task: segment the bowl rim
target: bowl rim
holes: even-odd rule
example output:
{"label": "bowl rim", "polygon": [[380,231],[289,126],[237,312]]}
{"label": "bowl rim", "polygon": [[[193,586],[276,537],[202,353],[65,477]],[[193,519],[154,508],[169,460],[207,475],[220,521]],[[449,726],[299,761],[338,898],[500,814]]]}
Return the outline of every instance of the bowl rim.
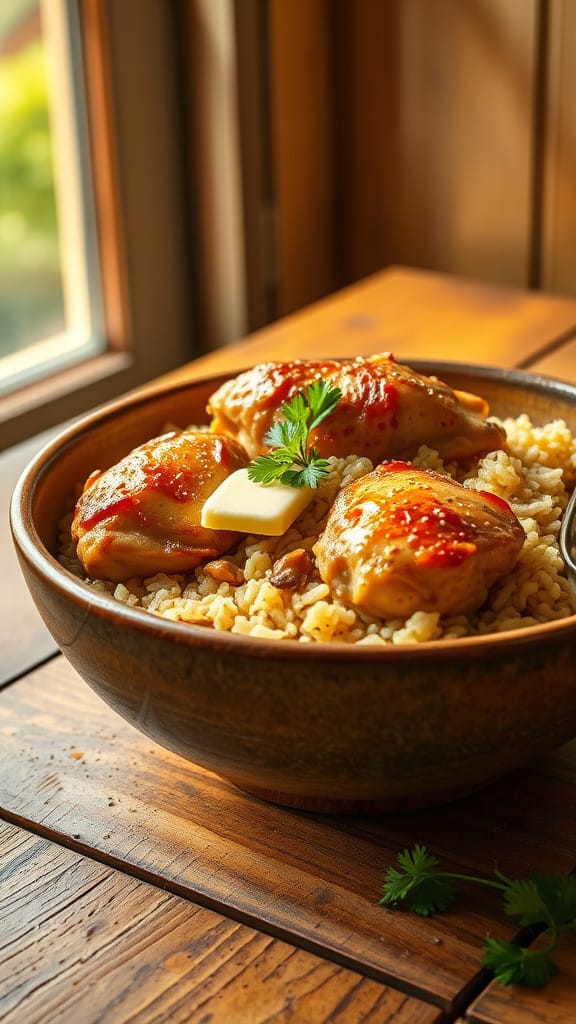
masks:
{"label": "bowl rim", "polygon": [[[356,662],[423,660],[470,655],[477,652],[483,656],[498,656],[503,648],[508,652],[576,632],[576,614],[557,620],[499,632],[406,644],[362,645],[335,642],[309,643],[248,636],[163,618],[119,602],[113,596],[90,585],[65,568],[43,543],[33,524],[31,510],[35,488],[50,470],[51,464],[79,439],[118,415],[195,388],[218,385],[246,371],[240,369],[167,384],[158,382],[109,401],[74,419],[42,446],[21,473],[11,496],[9,519],[13,542],[20,560],[26,562],[36,574],[46,580],[64,597],[72,598],[85,607],[86,615],[92,612],[105,619],[115,619],[137,631],[155,632],[184,645],[241,657],[247,654],[269,660],[307,661],[331,662],[352,660]],[[497,367],[472,363],[402,358],[402,362],[419,372],[442,377],[442,373],[485,377],[519,388],[529,385],[531,390],[547,394],[554,393],[572,398],[576,409],[576,384],[521,369]],[[338,361],[344,357],[335,357],[327,361]],[[31,530],[24,525],[29,519]]]}

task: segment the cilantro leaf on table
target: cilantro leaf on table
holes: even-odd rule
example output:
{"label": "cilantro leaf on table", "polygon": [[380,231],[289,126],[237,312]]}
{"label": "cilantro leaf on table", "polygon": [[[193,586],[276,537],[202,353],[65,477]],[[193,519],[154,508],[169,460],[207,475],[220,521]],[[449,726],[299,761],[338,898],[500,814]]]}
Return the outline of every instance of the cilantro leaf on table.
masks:
{"label": "cilantro leaf on table", "polygon": [[454,889],[452,882],[440,876],[434,870],[439,863],[436,857],[430,854],[424,846],[417,845],[411,850],[405,850],[397,856],[401,871],[391,866],[386,874],[381,904],[396,905],[406,900],[410,909],[421,916],[428,916],[433,912],[446,910],[453,897]]}
{"label": "cilantro leaf on table", "polygon": [[513,984],[524,984],[529,987],[537,988],[542,987],[558,972],[558,967],[551,957],[549,949],[539,950],[526,949],[512,943],[488,937],[485,943],[482,964],[494,974],[495,979],[505,986]]}
{"label": "cilantro leaf on table", "polygon": [[522,925],[531,925],[543,923],[548,923],[549,915],[546,903],[539,890],[537,883],[532,879],[522,879],[512,881],[504,892],[504,908],[507,916],[518,916]]}
{"label": "cilantro leaf on table", "polygon": [[463,881],[493,888],[502,893],[505,914],[518,918],[520,926],[532,928],[534,937],[540,933],[548,945],[532,948],[490,937],[485,940],[483,964],[502,985],[521,984],[536,988],[542,987],[559,971],[552,955],[558,944],[560,933],[564,931],[576,932],[576,877],[557,873],[537,873],[526,879],[509,879],[496,868],[491,876],[478,876],[440,870],[438,859],[423,845],[417,844],[411,849],[406,849],[397,855],[397,866],[391,866],[386,870],[380,904],[392,907],[406,905],[408,909],[422,916],[446,910],[455,895],[455,882]]}

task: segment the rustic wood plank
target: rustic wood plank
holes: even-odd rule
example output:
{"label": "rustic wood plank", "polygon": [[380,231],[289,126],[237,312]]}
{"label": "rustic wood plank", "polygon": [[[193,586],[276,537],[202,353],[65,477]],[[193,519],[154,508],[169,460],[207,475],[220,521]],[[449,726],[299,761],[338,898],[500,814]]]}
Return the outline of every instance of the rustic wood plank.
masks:
{"label": "rustic wood plank", "polygon": [[399,267],[389,268],[254,333],[248,339],[200,358],[162,378],[171,381],[236,370],[270,359],[341,356],[392,350],[398,359],[424,358],[502,366],[523,365],[527,358],[536,356],[559,336],[576,327],[576,299],[553,297],[540,292],[517,291],[452,277]]}
{"label": "rustic wood plank", "polygon": [[296,1020],[316,1024],[331,1021],[420,1024],[438,1024],[439,1010],[327,961],[268,936],[4,822],[0,822],[2,925],[0,940],[0,1017],[5,1023],[48,1024],[59,1021],[138,1020],[142,1024],[160,1020],[238,1024]]}
{"label": "rustic wood plank", "polygon": [[575,1005],[576,979],[576,935],[564,935],[554,957],[560,971],[541,991],[517,986],[505,988],[493,981],[472,1004],[468,1009],[465,1020],[469,1024],[537,1024],[569,1024],[576,1018]]}
{"label": "rustic wood plank", "polygon": [[157,747],[125,723],[91,692],[61,656],[0,694],[0,806],[7,818],[38,829],[100,859],[308,949],[451,1011],[458,1008],[478,979],[482,944],[486,933],[512,938],[512,925],[504,917],[497,898],[471,889],[452,913],[425,920],[377,906],[384,872],[399,850],[417,841],[428,843],[446,864],[458,870],[489,871],[497,860],[502,870],[521,875],[543,867],[563,871],[573,867],[576,830],[574,773],[561,776],[522,772],[467,800],[433,811],[371,819],[321,817],[275,807],[244,795],[219,778]]}
{"label": "rustic wood plank", "polygon": [[[493,980],[468,1007],[465,1018],[467,1024],[525,1024],[536,1021],[540,1024],[568,1024],[574,1017],[574,994],[576,990],[576,936],[564,934],[554,957],[559,969],[558,975],[549,982],[543,990],[535,990],[517,986],[505,988]],[[539,775],[547,778],[552,790],[556,781],[573,783],[576,778],[576,740],[545,758],[539,767]],[[561,798],[556,800],[558,824],[567,816],[574,818],[576,810],[576,792],[563,807]],[[561,833],[558,836],[558,845],[574,850],[573,838]],[[536,947],[543,942],[541,938],[534,943]],[[534,797],[538,800],[543,793],[536,793]]]}
{"label": "rustic wood plank", "polygon": [[576,337],[566,339],[562,345],[543,355],[536,358],[529,368],[531,372],[540,373],[563,380],[574,383],[576,382]]}

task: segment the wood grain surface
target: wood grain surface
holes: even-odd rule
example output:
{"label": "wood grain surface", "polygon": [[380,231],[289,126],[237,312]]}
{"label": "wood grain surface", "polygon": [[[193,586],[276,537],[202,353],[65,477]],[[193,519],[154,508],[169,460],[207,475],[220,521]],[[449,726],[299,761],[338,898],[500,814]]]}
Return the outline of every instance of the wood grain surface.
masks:
{"label": "wood grain surface", "polygon": [[496,860],[502,870],[521,876],[541,867],[569,871],[574,865],[576,787],[564,761],[548,760],[540,770],[518,774],[478,795],[436,811],[371,819],[326,817],[287,811],[246,796],[219,778],[159,748],[129,726],[93,694],[61,656],[4,691],[0,705],[0,807],[5,817],[133,874],[309,950],[453,1012],[480,982],[480,949],[486,933],[512,938],[512,927],[495,898],[469,890],[454,912],[425,920],[378,906],[384,872],[399,850],[415,842],[426,842],[447,865],[457,870],[490,871]]}
{"label": "wood grain surface", "polygon": [[541,990],[528,989],[515,986],[505,988],[493,981],[468,1010],[465,1019],[472,1024],[533,1024],[572,1024],[576,1019],[576,935],[563,935],[560,945],[554,955],[554,959],[559,969],[558,974]]}
{"label": "wood grain surface", "polygon": [[551,346],[550,350],[535,359],[530,367],[531,372],[537,372],[573,383],[576,382],[576,336],[559,346]]}
{"label": "wood grain surface", "polygon": [[5,1024],[42,1024],[65,1020],[86,1024],[105,1021],[178,1022],[225,1024],[258,1024],[270,1021],[340,1022],[344,1024],[379,1023],[401,1018],[409,1024],[437,1024],[441,1015],[435,1008],[167,892],[6,823],[0,822],[2,925],[0,941],[0,1017]]}
{"label": "wood grain surface", "polygon": [[[424,1024],[570,1024],[575,1020],[576,947],[564,941],[557,958],[562,971],[542,992],[501,988],[481,972],[481,946],[487,933],[511,939],[515,933],[496,896],[463,886],[453,911],[427,920],[378,906],[384,874],[400,850],[418,841],[429,846],[447,868],[478,873],[498,868],[518,878],[537,870],[568,871],[576,869],[576,742],[469,798],[438,809],[376,818],[326,817],[278,808],[245,795],[218,777],[161,749],[118,717],[82,681],[48,638],[20,581],[6,531],[2,536],[0,686],[0,723],[0,1017],[12,1024],[185,1020],[196,1024],[325,1023]],[[170,379],[184,379],[239,369],[262,359],[341,355],[392,349],[399,358],[419,357],[525,367],[566,380],[576,380],[576,302],[533,293],[517,293],[416,271],[391,269],[257,333],[250,339],[181,368]],[[28,451],[14,449],[0,458],[0,498],[4,506]]]}
{"label": "wood grain surface", "polygon": [[167,375],[163,380],[177,380],[236,370],[263,360],[340,356],[392,351],[396,358],[408,361],[412,358],[434,359],[502,366],[527,365],[558,338],[576,330],[576,300],[534,292],[518,291],[406,268],[389,268],[252,334],[249,338],[200,358]]}

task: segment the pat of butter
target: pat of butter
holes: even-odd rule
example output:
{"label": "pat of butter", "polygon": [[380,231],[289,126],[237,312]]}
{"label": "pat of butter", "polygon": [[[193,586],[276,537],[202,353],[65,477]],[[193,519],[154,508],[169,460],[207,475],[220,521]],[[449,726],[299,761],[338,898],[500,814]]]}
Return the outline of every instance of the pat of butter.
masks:
{"label": "pat of butter", "polygon": [[314,492],[310,487],[294,488],[278,483],[264,485],[249,480],[247,469],[243,468],[229,475],[209,497],[202,508],[201,525],[206,528],[228,530],[272,536],[282,535],[310,502]]}

